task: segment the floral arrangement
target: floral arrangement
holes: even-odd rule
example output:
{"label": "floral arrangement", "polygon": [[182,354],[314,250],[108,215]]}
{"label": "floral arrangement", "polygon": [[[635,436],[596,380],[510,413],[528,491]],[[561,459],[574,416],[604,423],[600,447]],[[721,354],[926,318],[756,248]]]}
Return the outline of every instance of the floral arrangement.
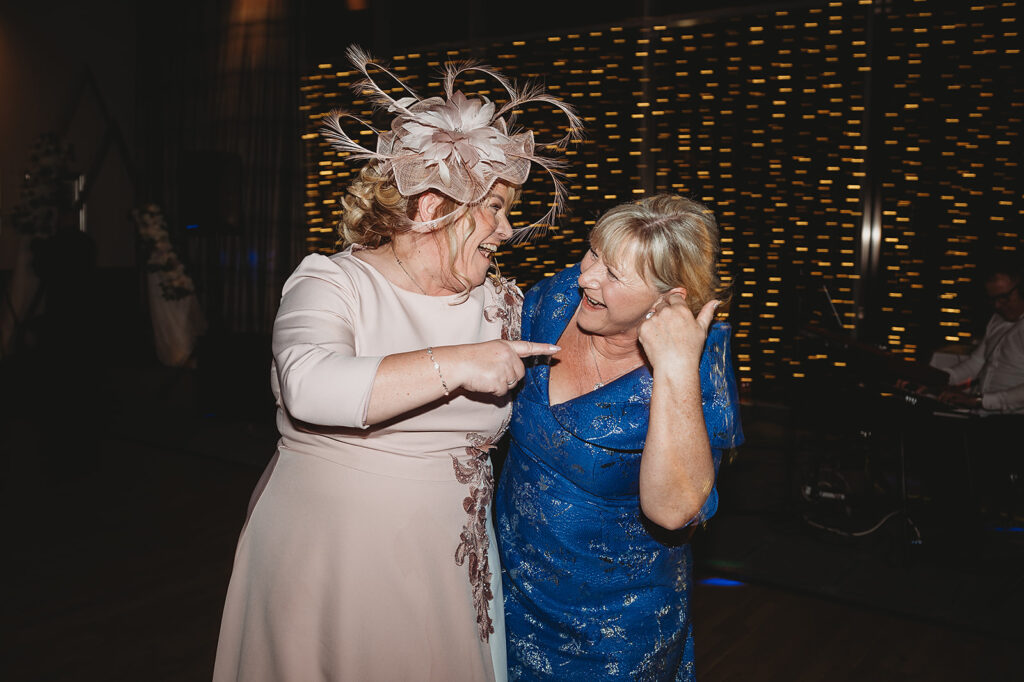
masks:
{"label": "floral arrangement", "polygon": [[166,227],[166,222],[159,206],[155,204],[149,204],[140,209],[136,209],[132,212],[138,228],[141,241],[148,254],[146,268],[148,272],[159,273],[159,283],[163,299],[170,301],[176,301],[195,293],[195,288],[192,280],[186,272],[183,264],[173,250]]}
{"label": "floral arrangement", "polygon": [[30,153],[29,168],[24,175],[19,202],[12,208],[11,221],[16,230],[24,234],[45,237],[52,236],[56,230],[60,210],[70,208],[72,204],[71,182],[76,178],[71,168],[73,157],[72,147],[56,134],[45,133],[36,140]]}

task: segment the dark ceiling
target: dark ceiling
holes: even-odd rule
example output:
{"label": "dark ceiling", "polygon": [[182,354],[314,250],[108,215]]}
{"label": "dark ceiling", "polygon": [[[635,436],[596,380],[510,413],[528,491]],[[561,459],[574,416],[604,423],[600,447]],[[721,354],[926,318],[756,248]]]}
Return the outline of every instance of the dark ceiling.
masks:
{"label": "dark ceiling", "polygon": [[385,55],[422,47],[450,43],[464,44],[504,37],[535,34],[563,29],[637,20],[654,17],[742,11],[760,7],[767,10],[790,6],[812,4],[807,2],[766,2],[762,0],[536,0],[519,0],[513,3],[486,2],[482,0],[449,0],[442,2],[423,0],[364,0],[367,10],[354,11],[347,9],[352,3],[339,0],[307,0],[304,21],[308,54],[314,60],[336,60],[350,42],[357,42],[378,54]]}

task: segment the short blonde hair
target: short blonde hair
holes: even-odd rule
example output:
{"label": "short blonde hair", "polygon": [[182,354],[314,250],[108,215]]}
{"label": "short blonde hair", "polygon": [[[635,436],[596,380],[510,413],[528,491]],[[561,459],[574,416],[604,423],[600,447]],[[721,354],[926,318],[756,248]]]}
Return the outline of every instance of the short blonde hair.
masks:
{"label": "short blonde hair", "polygon": [[[343,248],[354,244],[374,248],[388,244],[397,233],[408,230],[409,220],[415,218],[421,194],[407,197],[400,193],[391,174],[381,171],[379,163],[371,162],[362,168],[357,178],[350,183],[342,200],[343,211],[338,227],[338,246]],[[469,294],[471,285],[465,274],[456,271],[455,262],[459,252],[476,227],[472,209],[476,204],[461,204],[442,194],[442,200],[437,211],[441,215],[451,215],[431,232],[437,240],[445,242],[448,252],[448,273],[459,285],[463,294]],[[509,187],[513,192],[507,201],[510,206],[519,198],[519,188],[499,182],[495,185]],[[461,233],[457,226],[464,217],[468,222],[469,231]],[[497,264],[492,261],[493,275],[498,276]]]}
{"label": "short blonde hair", "polygon": [[713,212],[701,203],[676,195],[660,194],[614,207],[599,218],[590,235],[590,243],[611,266],[629,264],[650,284],[662,293],[676,287],[684,287],[687,292],[686,301],[694,315],[709,301],[716,298],[726,303],[729,295],[718,277],[719,231]]}

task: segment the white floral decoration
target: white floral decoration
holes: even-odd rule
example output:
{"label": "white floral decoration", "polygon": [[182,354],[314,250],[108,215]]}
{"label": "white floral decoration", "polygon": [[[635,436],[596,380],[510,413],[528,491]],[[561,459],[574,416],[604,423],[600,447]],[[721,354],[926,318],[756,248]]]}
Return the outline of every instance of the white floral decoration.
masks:
{"label": "white floral decoration", "polygon": [[159,206],[155,204],[149,204],[141,209],[136,209],[132,211],[143,245],[148,249],[147,272],[158,272],[161,294],[165,300],[173,301],[182,299],[196,292],[194,284],[172,247],[166,227],[166,221]]}

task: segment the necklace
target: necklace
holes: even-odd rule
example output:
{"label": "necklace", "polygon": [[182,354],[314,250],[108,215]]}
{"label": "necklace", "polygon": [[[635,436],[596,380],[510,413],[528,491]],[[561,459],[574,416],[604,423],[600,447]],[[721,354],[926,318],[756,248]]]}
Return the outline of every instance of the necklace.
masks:
{"label": "necklace", "polygon": [[403,262],[398,257],[393,242],[390,242],[391,249],[396,262],[407,276],[423,295],[428,295],[426,292],[405,268]]}
{"label": "necklace", "polygon": [[594,346],[593,335],[588,335],[589,346],[591,354],[598,377],[598,382],[594,384],[594,390],[599,389],[605,385],[604,380],[600,372],[596,352]]}

